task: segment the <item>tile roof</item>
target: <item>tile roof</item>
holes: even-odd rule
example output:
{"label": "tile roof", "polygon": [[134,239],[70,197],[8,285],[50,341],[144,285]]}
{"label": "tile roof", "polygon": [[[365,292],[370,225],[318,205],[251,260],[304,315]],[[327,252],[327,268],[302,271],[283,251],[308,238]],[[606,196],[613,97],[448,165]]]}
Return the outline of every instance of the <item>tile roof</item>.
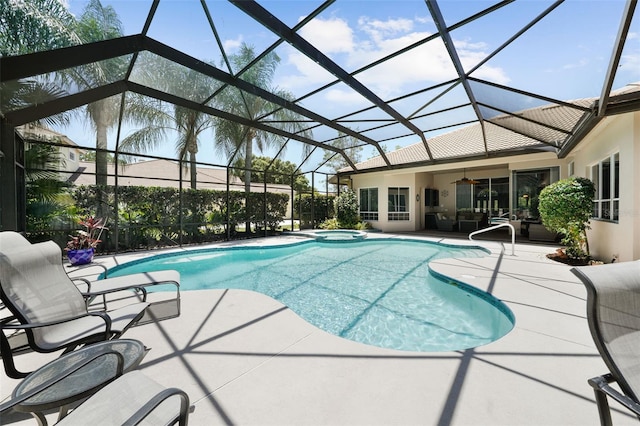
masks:
{"label": "tile roof", "polygon": [[[118,185],[125,186],[147,186],[168,187],[179,188],[178,166],[177,162],[161,159],[131,163],[118,169]],[[209,189],[226,190],[226,170],[201,167],[197,167],[197,189]],[[70,180],[76,185],[95,185],[95,162],[80,162],[79,169]],[[268,190],[271,192],[290,193],[291,187],[287,185],[277,184],[268,184]],[[231,175],[230,190],[244,190],[244,182],[236,176]],[[108,185],[115,185],[114,177],[115,169],[114,164],[108,164]],[[189,171],[182,170],[183,188],[189,188]],[[264,183],[251,183],[252,192],[262,192],[264,188]]]}
{"label": "tile roof", "polygon": [[[485,148],[482,125],[475,123],[426,140],[433,158],[430,158],[422,141],[386,154],[392,165],[428,163],[432,161],[482,156],[493,153],[509,152],[520,153],[525,149],[545,151],[560,148],[576,127],[585,114],[593,108],[599,98],[585,98],[559,103],[551,103],[509,114],[502,113],[486,108],[482,108],[483,114],[495,116],[485,119],[484,127],[487,143]],[[386,166],[381,157],[378,156],[356,164],[358,170],[381,168]],[[612,97],[618,97],[640,91],[640,84],[631,84],[612,92]],[[348,172],[353,169],[346,167],[339,172]]]}

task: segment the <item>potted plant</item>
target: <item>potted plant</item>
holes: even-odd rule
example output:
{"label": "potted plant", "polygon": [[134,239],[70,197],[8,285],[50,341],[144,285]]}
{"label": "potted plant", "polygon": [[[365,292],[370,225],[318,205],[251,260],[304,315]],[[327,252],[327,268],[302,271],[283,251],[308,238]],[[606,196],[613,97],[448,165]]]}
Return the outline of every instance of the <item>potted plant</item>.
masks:
{"label": "potted plant", "polygon": [[109,229],[104,226],[104,222],[102,218],[87,217],[78,223],[86,229],[77,231],[77,235],[70,235],[71,240],[67,244],[65,250],[70,263],[73,265],[81,265],[91,263],[97,246],[101,242],[100,237],[104,229]]}

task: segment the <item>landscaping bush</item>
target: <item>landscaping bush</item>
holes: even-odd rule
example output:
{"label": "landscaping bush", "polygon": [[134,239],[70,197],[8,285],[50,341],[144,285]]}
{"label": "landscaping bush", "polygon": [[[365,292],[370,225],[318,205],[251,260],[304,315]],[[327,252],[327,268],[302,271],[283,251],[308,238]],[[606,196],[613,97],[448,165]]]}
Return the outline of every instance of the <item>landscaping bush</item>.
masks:
{"label": "landscaping bush", "polygon": [[589,220],[591,216],[593,199],[595,194],[595,185],[588,179],[579,177],[561,180],[544,188],[539,195],[539,209],[543,225],[553,232],[557,232],[563,235],[562,243],[566,246],[566,253],[569,258],[578,259],[589,259],[589,247],[586,232],[589,228]]}
{"label": "landscaping bush", "polygon": [[358,215],[359,209],[358,200],[355,192],[350,189],[345,189],[335,200],[335,209],[336,217],[343,228],[353,228],[359,221]]}
{"label": "landscaping bush", "polygon": [[[249,193],[249,210],[245,205],[246,192],[242,191],[224,191],[201,189],[183,189],[182,194],[178,188],[129,186],[118,187],[117,201],[118,208],[115,212],[116,199],[114,187],[79,186],[71,190],[79,215],[94,215],[101,200],[105,200],[110,207],[106,212],[106,217],[110,230],[104,237],[101,246],[104,250],[115,250],[115,233],[118,232],[118,250],[145,248],[154,246],[197,243],[217,240],[226,237],[228,226],[231,234],[235,235],[235,227],[240,223],[244,223],[248,216],[253,223],[275,230],[286,215],[289,196],[285,194],[271,193]],[[116,215],[118,219],[118,228],[114,227]],[[227,207],[229,211],[229,221],[227,224]],[[267,213],[266,218],[264,212],[265,200]]]}
{"label": "landscaping bush", "polygon": [[[313,198],[311,194],[299,194],[296,198],[294,205],[294,213],[300,220],[302,227],[308,227],[315,228],[328,219],[334,217],[334,201],[335,197],[331,195],[313,194]],[[312,219],[311,213],[312,211],[312,200],[313,202],[313,223],[311,223]]]}

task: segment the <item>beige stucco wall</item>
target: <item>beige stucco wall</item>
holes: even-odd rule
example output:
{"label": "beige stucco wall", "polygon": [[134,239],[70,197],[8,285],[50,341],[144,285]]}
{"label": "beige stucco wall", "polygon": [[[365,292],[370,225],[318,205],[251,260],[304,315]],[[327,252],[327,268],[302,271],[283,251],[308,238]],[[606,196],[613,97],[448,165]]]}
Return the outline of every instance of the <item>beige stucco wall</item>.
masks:
{"label": "beige stucco wall", "polygon": [[589,167],[616,152],[620,153],[620,193],[619,222],[596,220],[590,220],[591,229],[588,234],[592,256],[608,262],[617,257],[619,261],[626,261],[640,259],[640,112],[605,118],[581,143],[571,154],[569,160],[573,160],[575,165],[575,175],[590,178]]}
{"label": "beige stucco wall", "polygon": [[[564,159],[558,159],[554,152],[533,154],[501,158],[477,160],[458,164],[447,164],[419,167],[397,171],[352,175],[354,191],[361,187],[379,187],[379,221],[372,223],[375,227],[384,231],[410,231],[424,229],[424,188],[434,188],[440,191],[438,211],[455,212],[456,186],[453,182],[463,176],[463,164],[468,178],[511,177],[513,171],[559,166],[561,179],[568,177],[568,163],[574,161],[574,176],[590,177],[589,167],[616,152],[620,153],[620,209],[618,222],[591,220],[591,229],[588,234],[592,257],[608,262],[616,256],[619,262],[640,259],[640,111],[606,118]],[[411,220],[404,222],[387,222],[387,187],[408,186],[411,192]],[[422,194],[419,203],[415,199],[415,194]]]}
{"label": "beige stucco wall", "polygon": [[[375,228],[388,232],[405,231],[415,231],[425,228],[424,190],[428,188],[439,189],[439,207],[435,210],[453,214],[456,208],[456,186],[455,181],[463,177],[464,172],[460,164],[443,164],[432,166],[427,166],[387,172],[364,173],[352,176],[352,187],[358,194],[358,188],[378,187],[379,195],[379,221],[370,221]],[[523,170],[554,166],[558,165],[562,166],[567,162],[558,159],[553,152],[503,158],[477,160],[464,163],[467,177],[478,179],[485,178],[510,177],[512,170]],[[389,187],[410,187],[410,203],[411,221],[387,222],[387,191]],[[420,200],[416,201],[416,194],[420,194]]]}

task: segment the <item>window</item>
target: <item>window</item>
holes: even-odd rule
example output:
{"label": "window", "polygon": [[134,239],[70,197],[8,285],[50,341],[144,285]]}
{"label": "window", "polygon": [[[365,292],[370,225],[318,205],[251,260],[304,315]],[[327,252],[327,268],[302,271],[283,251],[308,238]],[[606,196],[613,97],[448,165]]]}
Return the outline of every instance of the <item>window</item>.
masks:
{"label": "window", "polygon": [[539,195],[543,188],[559,180],[559,168],[557,167],[543,169],[520,171],[515,171],[513,174],[512,212],[511,213],[514,218],[518,220],[538,220],[540,215],[538,209],[539,199]]}
{"label": "window", "polygon": [[71,151],[69,151],[69,158],[71,161],[75,161],[75,153]]}
{"label": "window", "polygon": [[596,192],[593,204],[593,208],[592,217],[598,219],[618,221],[619,201],[619,153],[615,153],[609,157],[604,159],[591,167],[591,179],[594,183]]}
{"label": "window", "polygon": [[408,211],[409,188],[390,187],[388,190],[388,221],[406,221],[410,220],[410,215]]}
{"label": "window", "polygon": [[572,161],[568,163],[568,176],[571,177],[575,175],[575,163]]}
{"label": "window", "polygon": [[377,221],[378,219],[378,188],[361,188],[359,191],[360,198],[359,207],[360,212],[359,213],[362,220]]}
{"label": "window", "polygon": [[456,209],[459,211],[473,211],[486,213],[492,217],[499,217],[509,213],[509,180],[506,176],[502,178],[477,179],[478,184],[460,184],[456,185]]}

